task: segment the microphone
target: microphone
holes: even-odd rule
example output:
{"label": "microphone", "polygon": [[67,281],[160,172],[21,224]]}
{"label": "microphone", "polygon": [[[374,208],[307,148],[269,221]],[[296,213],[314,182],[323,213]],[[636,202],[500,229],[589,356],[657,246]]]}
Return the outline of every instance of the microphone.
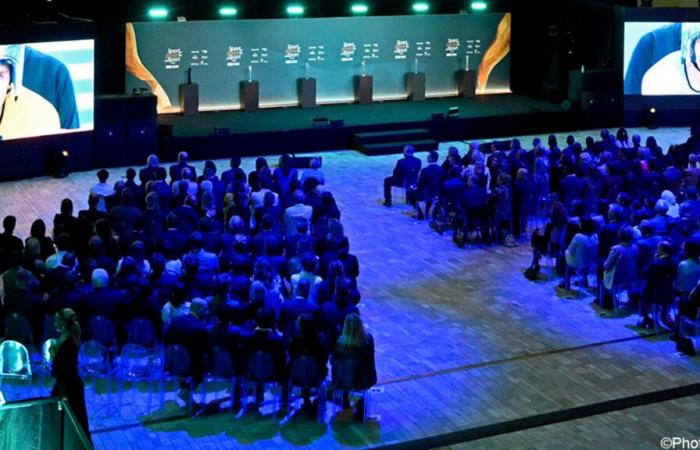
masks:
{"label": "microphone", "polygon": [[188,68],[187,76],[188,78],[187,84],[192,84],[192,68]]}

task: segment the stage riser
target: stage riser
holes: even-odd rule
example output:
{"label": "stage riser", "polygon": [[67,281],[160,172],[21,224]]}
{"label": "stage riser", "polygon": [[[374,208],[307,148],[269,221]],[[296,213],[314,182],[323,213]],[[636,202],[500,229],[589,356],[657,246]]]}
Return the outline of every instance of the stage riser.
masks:
{"label": "stage riser", "polygon": [[408,145],[413,146],[415,151],[424,151],[437,150],[439,146],[439,142],[434,140],[414,140],[410,141],[406,141],[387,143],[363,145],[358,148],[363,154],[370,156],[375,156],[391,154],[399,154],[403,152],[404,148]]}
{"label": "stage riser", "polygon": [[394,131],[363,133],[357,133],[353,135],[353,140],[357,148],[364,145],[404,141],[432,139],[431,132],[430,130],[423,128],[417,129],[409,129]]}

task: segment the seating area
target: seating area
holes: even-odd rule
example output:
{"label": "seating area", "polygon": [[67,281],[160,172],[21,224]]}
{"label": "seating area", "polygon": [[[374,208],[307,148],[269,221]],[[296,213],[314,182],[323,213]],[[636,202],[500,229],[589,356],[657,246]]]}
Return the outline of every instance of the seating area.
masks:
{"label": "seating area", "polygon": [[[341,150],[323,155],[323,169],[342,215],[343,228],[363,269],[359,281],[361,318],[377,341],[376,356],[378,384],[365,399],[366,423],[342,410],[342,392],[308,389],[312,406],[318,395],[326,395],[325,423],[311,417],[303,406],[303,381],[289,377],[289,407],[284,415],[281,411],[281,386],[265,385],[262,406],[256,407],[254,380],[241,378],[242,409],[230,411],[235,389],[226,358],[215,359],[216,368],[206,369],[199,387],[187,393],[176,380],[163,383],[164,402],[160,408],[160,377],[164,336],[155,317],[142,317],[153,322],[157,353],[152,353],[149,332],[123,324],[114,327],[119,347],[111,362],[112,377],[83,375],[92,436],[97,448],[118,449],[126,441],[143,448],[195,448],[220,445],[328,448],[363,447],[440,435],[447,432],[505,426],[541,411],[554,411],[567,406],[584,406],[613,399],[673,388],[694,382],[697,376],[696,358],[677,358],[672,340],[638,337],[633,316],[611,314],[603,320],[586,301],[563,301],[554,288],[559,281],[555,258],[542,260],[541,278],[531,283],[521,272],[532,261],[532,251],[522,238],[516,248],[468,243],[463,250],[455,246],[449,233],[442,237],[429,227],[377,203],[381,190],[376,181],[393,168],[396,156],[378,157],[371,166],[362,166],[365,156]],[[32,198],[47,198],[45,211],[26,213],[5,203],[3,208],[18,217],[17,234],[24,239],[38,213],[48,224],[54,215],[53,207],[65,194],[75,198],[76,209],[87,208],[87,198],[81,195],[94,185],[94,172],[75,174],[66,180],[41,179],[26,183],[6,184],[0,200],[30,206]],[[650,441],[677,418],[679,411],[692,412],[691,398],[634,408],[639,421],[606,415],[561,424],[555,428],[567,432],[594,422],[599,433],[608,432],[620,424]],[[42,369],[35,353],[32,382],[5,380],[2,390],[15,398],[47,395],[54,380]],[[523,432],[510,433],[474,442],[478,447],[505,442],[512,447]],[[681,140],[686,129],[658,132],[663,143]],[[441,162],[452,145],[466,151],[464,143],[454,142],[440,144]],[[255,158],[243,159],[241,166],[248,172],[255,168]],[[83,324],[83,343],[91,339],[89,324]],[[130,373],[124,373],[121,357],[126,351]],[[333,383],[332,364],[328,364],[327,387]],[[190,393],[195,417],[187,418]],[[560,437],[544,434],[550,442],[562,444]],[[574,289],[582,282],[574,273],[571,282]],[[589,274],[589,288],[595,287],[596,274]],[[546,433],[550,426],[538,428],[535,433]],[[201,172],[204,163],[190,163]],[[576,367],[562,376],[562,367]],[[47,188],[61,185],[60,193]],[[230,161],[215,161],[219,168]],[[576,391],[576,399],[563,393]],[[351,404],[360,397],[351,393]],[[545,276],[552,268],[552,282]],[[580,298],[591,299],[588,290]]]}
{"label": "seating area", "polygon": [[599,140],[587,135],[584,145],[570,135],[566,137],[566,147],[560,149],[556,135],[549,135],[546,148],[540,138],[533,139],[531,149],[524,149],[519,139],[482,144],[473,141],[463,156],[456,147],[449,148],[447,158],[439,164],[437,151],[429,153],[424,167],[411,146],[406,147],[391,176],[385,180],[385,206],[392,207],[392,189],[401,188],[418,221],[426,220],[440,234],[451,228],[453,239],[461,249],[467,242],[518,246],[516,240],[529,234],[534,257],[524,276],[534,281],[562,279],[555,289],[563,297],[572,297],[572,283],[579,286],[573,296],[580,298],[593,293],[600,316],[629,313],[639,316],[638,327],[660,333],[669,333],[679,352],[695,355],[694,323],[699,320],[700,290],[700,201],[697,194],[700,177],[700,127],[691,127],[689,139],[665,149],[658,145],[654,136],[629,135],[622,127],[614,134],[602,129]]}
{"label": "seating area", "polygon": [[[72,199],[64,198],[49,233],[42,219],[35,220],[26,241],[15,236],[16,217],[5,216],[0,243],[3,288],[1,378],[32,383],[32,372],[41,377],[40,384],[62,376],[52,369],[53,360],[70,334],[59,324],[59,316],[70,310],[77,315],[78,371],[84,382],[103,385],[106,395],[120,410],[134,389],[147,392],[146,414],[167,412],[166,396],[189,416],[228,410],[242,417],[254,408],[289,418],[300,412],[323,423],[339,414],[362,421],[367,419],[366,391],[376,383],[373,340],[360,320],[359,264],[344,233],[339,211],[317,158],[303,172],[291,167],[291,158],[284,154],[273,172],[263,157],[256,160],[256,170],[246,175],[240,167],[241,158],[231,158],[230,169],[218,175],[215,163],[207,160],[203,174],[198,177],[185,152],[180,154],[178,163],[169,167],[170,181],[154,155],[140,172],[128,168],[126,180],[110,184],[107,170],[97,171],[98,183],[87,192],[89,207],[74,214]],[[18,401],[33,395],[20,387],[3,391],[7,401]],[[337,407],[327,408],[327,400],[337,399]],[[151,408],[151,396],[159,399],[156,410]]]}

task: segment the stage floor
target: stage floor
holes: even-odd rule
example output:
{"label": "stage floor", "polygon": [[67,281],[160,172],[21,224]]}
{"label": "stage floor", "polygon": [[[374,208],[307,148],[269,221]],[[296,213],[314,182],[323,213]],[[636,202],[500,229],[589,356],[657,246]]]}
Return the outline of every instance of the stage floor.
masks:
{"label": "stage floor", "polygon": [[[635,326],[636,316],[601,316],[588,295],[579,300],[557,297],[553,282],[531,283],[522,274],[531,257],[526,239],[516,248],[470,246],[460,251],[447,236],[438,236],[424,223],[413,221],[398,202],[391,210],[380,205],[382,179],[391,172],[397,156],[366,157],[352,150],[324,153],[324,170],[342,213],[342,223],[360,263],[359,286],[363,296],[361,313],[376,341],[376,358],[380,392],[372,395],[371,413],[381,417],[377,425],[367,426],[339,421],[319,424],[296,417],[281,426],[280,417],[252,412],[239,420],[226,413],[189,419],[173,419],[184,411],[168,393],[165,410],[157,412],[157,394],[151,409],[147,409],[147,386],[131,387],[123,407],[117,410],[117,394],[107,394],[105,380],[87,380],[87,402],[96,449],[178,449],[283,448],[300,447],[326,450],[391,445],[413,449],[455,444],[454,448],[527,448],[550,449],[575,448],[657,448],[662,436],[700,437],[698,395],[665,401],[659,392],[681,386],[696,386],[700,375],[700,357],[678,357],[668,336],[643,336]],[[89,187],[96,182],[94,172],[73,174],[62,180],[47,178],[0,184],[0,211],[18,216],[18,231],[25,235],[36,216],[50,224],[63,196],[73,198],[76,209],[84,209]],[[686,128],[653,130],[663,148],[687,139]],[[19,390],[28,395],[48,395],[51,380],[36,380],[32,389]],[[573,408],[583,408],[594,416],[566,415]],[[650,393],[652,398],[636,406],[625,399],[640,400]],[[550,424],[532,419],[550,412]],[[465,145],[461,143],[443,143],[439,151],[443,159],[448,145]],[[245,157],[243,167],[249,171],[255,160]],[[579,140],[598,131],[573,133]],[[123,174],[122,169],[111,171],[113,181]],[[490,438],[477,439],[484,430],[491,430]],[[650,130],[629,130],[646,137]],[[556,134],[562,142],[567,134]]]}
{"label": "stage floor", "polygon": [[464,99],[457,97],[428,99],[422,102],[394,101],[377,102],[371,105],[344,104],[324,105],[309,109],[295,107],[262,109],[257,112],[251,113],[240,111],[203,112],[195,116],[184,116],[177,114],[163,114],[158,117],[158,124],[174,125],[174,136],[179,137],[191,137],[212,135],[215,128],[229,128],[230,133],[249,133],[312,128],[313,118],[323,117],[333,120],[344,120],[345,127],[353,127],[386,124],[424,121],[430,119],[433,113],[446,113],[450,107],[457,106],[460,110],[460,118],[490,117],[525,114],[533,111],[544,112],[562,112],[561,105],[513,94],[500,94],[498,95],[477,96],[473,99]]}

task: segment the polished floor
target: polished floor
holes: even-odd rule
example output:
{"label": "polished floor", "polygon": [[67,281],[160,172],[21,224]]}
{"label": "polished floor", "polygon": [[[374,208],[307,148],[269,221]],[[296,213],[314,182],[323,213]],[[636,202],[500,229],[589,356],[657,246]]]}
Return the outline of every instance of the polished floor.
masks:
{"label": "polished floor", "polygon": [[[556,293],[553,282],[531,283],[522,274],[531,256],[525,240],[516,248],[472,246],[459,250],[447,236],[439,236],[424,223],[414,221],[399,201],[391,210],[380,205],[382,179],[391,172],[396,156],[368,158],[352,150],[324,153],[324,172],[341,209],[343,225],[361,265],[362,314],[376,342],[379,386],[371,395],[371,412],[377,422],[365,426],[333,417],[331,407],[323,424],[296,416],[286,421],[264,409],[236,419],[228,412],[181,420],[182,402],[169,390],[164,407],[160,408],[157,394],[148,409],[148,385],[129,387],[121,406],[105,380],[87,380],[87,399],[93,437],[97,449],[195,448],[199,449],[308,447],[321,449],[369,447],[373,446],[477,448],[658,448],[663,436],[700,437],[699,395],[680,395],[670,400],[658,400],[677,387],[696,385],[700,374],[700,358],[679,356],[666,335],[648,335],[635,327],[636,316],[601,315],[587,295],[570,299]],[[0,184],[0,212],[18,216],[18,232],[25,235],[33,218],[43,217],[49,224],[62,198],[72,197],[78,209],[84,208],[89,187],[95,180],[94,173],[77,173],[61,180],[47,178]],[[685,129],[652,130],[663,147],[686,140]],[[49,380],[38,378],[31,389],[15,387],[17,394],[46,395]],[[647,399],[651,400],[632,406],[624,399]],[[598,133],[573,132],[578,139]],[[440,152],[443,157],[452,143],[443,143]],[[112,170],[112,182],[125,170]],[[578,411],[580,415],[556,415],[563,411]],[[243,166],[248,170],[254,161],[246,159]],[[645,137],[650,130],[633,130]]]}

